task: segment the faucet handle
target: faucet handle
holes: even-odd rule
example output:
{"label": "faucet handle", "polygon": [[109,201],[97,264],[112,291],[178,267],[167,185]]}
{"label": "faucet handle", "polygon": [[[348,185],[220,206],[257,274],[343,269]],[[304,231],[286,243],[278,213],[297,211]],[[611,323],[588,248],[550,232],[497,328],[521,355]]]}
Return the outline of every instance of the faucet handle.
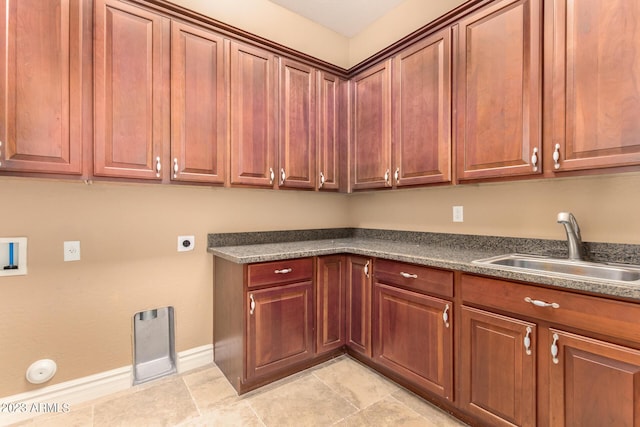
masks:
{"label": "faucet handle", "polygon": [[559,212],[557,216],[557,221],[558,223],[567,222],[571,222],[571,218],[573,215],[569,212]]}

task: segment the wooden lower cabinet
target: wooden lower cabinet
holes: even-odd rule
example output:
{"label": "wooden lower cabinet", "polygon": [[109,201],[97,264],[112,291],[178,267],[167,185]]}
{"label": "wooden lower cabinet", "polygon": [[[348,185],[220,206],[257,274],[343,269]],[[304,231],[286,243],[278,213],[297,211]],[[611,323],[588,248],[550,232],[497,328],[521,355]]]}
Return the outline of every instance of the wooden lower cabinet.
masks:
{"label": "wooden lower cabinet", "polygon": [[[484,424],[499,426],[577,426],[581,427],[620,426],[640,426],[640,343],[638,323],[640,305],[636,304],[513,282],[463,274],[460,287],[462,300],[460,334],[460,408]],[[542,306],[536,302],[548,302],[549,306]]]}
{"label": "wooden lower cabinet", "polygon": [[346,314],[347,329],[346,336],[346,342],[348,348],[371,359],[371,302],[372,282],[371,278],[372,266],[372,260],[368,258],[353,256],[349,256],[347,260]]}
{"label": "wooden lower cabinet", "polygon": [[288,285],[278,286],[247,292],[249,307],[247,314],[247,372],[246,376],[248,380],[273,373],[290,365],[313,357],[313,287],[311,281],[307,281]]}
{"label": "wooden lower cabinet", "polygon": [[[380,283],[374,283],[373,332],[373,356],[375,363],[383,365],[426,390],[439,396],[451,400],[453,399],[453,328],[450,321],[452,304],[448,301]],[[445,312],[447,320],[442,319]]]}
{"label": "wooden lower cabinet", "polygon": [[316,296],[316,352],[319,354],[338,349],[344,346],[346,341],[345,315],[346,257],[341,255],[317,257]]}
{"label": "wooden lower cabinet", "polygon": [[536,354],[533,350],[536,336],[536,325],[531,323],[481,310],[462,306],[461,311],[461,371],[462,385],[460,393],[460,403],[463,408],[479,420],[495,426],[536,426]]}
{"label": "wooden lower cabinet", "polygon": [[574,426],[589,427],[612,426],[640,426],[640,351],[551,328],[549,336],[550,342],[548,349],[555,345],[557,349],[557,357],[550,357],[549,370],[550,426]]}

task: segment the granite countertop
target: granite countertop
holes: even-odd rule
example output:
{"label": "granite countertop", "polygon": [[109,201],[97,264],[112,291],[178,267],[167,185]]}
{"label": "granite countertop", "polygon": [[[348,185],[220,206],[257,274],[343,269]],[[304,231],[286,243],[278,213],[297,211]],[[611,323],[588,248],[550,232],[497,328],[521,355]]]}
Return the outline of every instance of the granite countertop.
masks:
{"label": "granite countertop", "polygon": [[[344,253],[374,257],[513,280],[547,285],[640,301],[640,284],[591,279],[575,279],[565,276],[512,270],[498,266],[488,266],[476,264],[471,261],[509,253],[522,253],[561,256],[558,252],[564,250],[565,242],[530,239],[498,238],[482,236],[473,236],[369,230],[347,229],[351,231],[342,234],[333,232],[327,240],[313,237],[327,237],[327,234],[307,235],[308,240],[296,240],[299,236],[295,234],[245,233],[234,233],[239,239],[228,239],[226,235],[209,235],[209,252],[216,256],[240,264],[261,262]],[[592,251],[602,256],[608,250],[617,256],[616,263],[640,253],[636,245],[621,245],[591,244]],[[271,240],[275,243],[263,243]]]}

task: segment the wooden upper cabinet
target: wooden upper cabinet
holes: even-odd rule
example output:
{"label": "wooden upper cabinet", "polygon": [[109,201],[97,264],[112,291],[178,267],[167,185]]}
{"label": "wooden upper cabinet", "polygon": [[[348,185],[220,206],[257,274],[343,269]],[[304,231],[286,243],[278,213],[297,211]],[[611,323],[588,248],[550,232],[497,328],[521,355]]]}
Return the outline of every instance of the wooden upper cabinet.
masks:
{"label": "wooden upper cabinet", "polygon": [[391,186],[391,69],[391,60],[387,60],[355,76],[352,80],[353,89],[352,94],[352,190],[386,187]]}
{"label": "wooden upper cabinet", "polygon": [[317,187],[321,190],[338,190],[340,186],[341,145],[349,142],[345,136],[341,116],[346,114],[344,91],[345,83],[337,77],[328,73],[319,71],[317,75],[318,84],[317,93],[318,119],[317,124],[318,143],[317,160]]}
{"label": "wooden upper cabinet", "polygon": [[404,186],[451,181],[451,30],[447,28],[403,51],[394,58],[393,71],[393,115],[394,186]]}
{"label": "wooden upper cabinet", "polygon": [[[541,85],[540,60],[541,8],[539,0],[503,0],[460,20],[458,27],[459,34],[456,54],[457,66],[457,149],[457,178],[461,180],[541,173],[540,163],[541,153],[540,121]],[[535,152],[535,166],[532,160]]]}
{"label": "wooden upper cabinet", "polygon": [[[551,83],[547,98],[546,109],[550,110],[551,135],[546,139],[549,143],[545,148],[545,168],[551,171],[575,170],[640,164],[640,80],[640,2],[624,0],[583,0],[577,1],[553,0],[547,14],[546,51],[547,69]],[[559,156],[557,166],[552,156],[556,148]]]}
{"label": "wooden upper cabinet", "polygon": [[147,10],[128,5],[114,0],[97,0],[96,4],[95,21],[95,70],[94,175],[103,176],[161,180],[164,171],[171,168],[163,150],[168,147],[169,137],[169,49],[170,27],[169,20]]}
{"label": "wooden upper cabinet", "polygon": [[228,100],[226,78],[228,77],[229,53],[224,40],[220,35],[179,22],[172,22],[171,48],[171,176],[173,180],[203,182],[223,184],[226,176]]}
{"label": "wooden upper cabinet", "polygon": [[92,16],[91,1],[81,0],[1,0],[0,5],[0,30],[3,40],[0,47],[0,170],[73,174],[82,174],[84,128],[90,129],[90,113],[84,123],[83,113],[91,110],[90,105],[83,105],[83,101],[92,91],[85,86],[87,72],[91,66],[91,20],[86,18]]}
{"label": "wooden upper cabinet", "polygon": [[317,119],[316,102],[316,70],[312,67],[287,59],[281,59],[280,66],[280,133],[279,156],[279,187],[285,187],[314,189],[316,180],[316,123]]}
{"label": "wooden upper cabinet", "polygon": [[231,160],[231,184],[262,186],[271,187],[277,178],[276,152],[277,118],[277,58],[267,51],[231,41],[231,48]]}

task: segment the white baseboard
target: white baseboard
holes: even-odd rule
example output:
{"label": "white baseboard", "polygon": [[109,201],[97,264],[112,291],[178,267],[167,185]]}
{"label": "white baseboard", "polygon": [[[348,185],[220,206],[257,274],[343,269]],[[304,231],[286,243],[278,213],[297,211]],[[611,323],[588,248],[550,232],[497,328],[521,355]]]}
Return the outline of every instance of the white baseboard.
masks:
{"label": "white baseboard", "polygon": [[[51,410],[51,405],[59,404],[58,410],[114,393],[125,390],[133,386],[133,365],[127,366],[61,383],[35,390],[10,396],[0,398],[0,426],[4,426],[40,415],[46,410],[39,404],[45,403],[49,405]],[[213,363],[213,344],[182,351],[177,354],[177,365],[178,373],[186,372]]]}

